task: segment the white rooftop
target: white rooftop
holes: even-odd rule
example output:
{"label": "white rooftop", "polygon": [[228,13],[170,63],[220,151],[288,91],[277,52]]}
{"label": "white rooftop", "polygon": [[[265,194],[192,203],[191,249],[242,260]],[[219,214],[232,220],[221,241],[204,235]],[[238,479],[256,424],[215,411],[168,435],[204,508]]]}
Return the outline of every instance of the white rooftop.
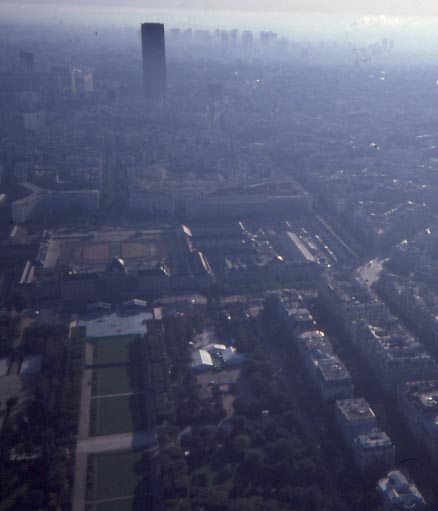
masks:
{"label": "white rooftop", "polygon": [[141,308],[146,309],[148,305],[146,301],[138,299],[132,299],[127,301],[126,301],[122,304],[122,308],[126,309],[133,308]]}
{"label": "white rooftop", "polygon": [[211,344],[204,346],[202,349],[206,351],[216,353],[225,351],[227,348],[225,345],[221,344]]}
{"label": "white rooftop", "polygon": [[147,331],[146,322],[153,319],[153,314],[148,312],[139,312],[134,314],[126,314],[120,315],[116,313],[104,314],[96,318],[96,317],[79,321],[79,326],[86,326],[86,336],[89,338],[103,337],[123,335],[144,335]]}
{"label": "white rooftop", "polygon": [[211,357],[210,353],[206,351],[201,349],[196,351],[192,354],[192,367],[195,368],[205,366],[209,366],[213,367],[214,366],[212,357]]}
{"label": "white rooftop", "polygon": [[324,338],[325,336],[325,334],[321,331],[315,330],[313,331],[307,331],[302,333],[297,337],[301,339],[305,339]]}

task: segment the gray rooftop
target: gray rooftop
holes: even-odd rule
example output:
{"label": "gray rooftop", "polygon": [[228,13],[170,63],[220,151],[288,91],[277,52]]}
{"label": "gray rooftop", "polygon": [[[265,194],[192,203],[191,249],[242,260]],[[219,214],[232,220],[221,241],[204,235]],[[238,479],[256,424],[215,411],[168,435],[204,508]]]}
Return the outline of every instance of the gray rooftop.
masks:
{"label": "gray rooftop", "polygon": [[338,400],[336,403],[337,408],[343,415],[348,422],[353,422],[362,421],[368,419],[375,419],[375,415],[373,411],[370,406],[364,398],[352,398],[348,399]]}

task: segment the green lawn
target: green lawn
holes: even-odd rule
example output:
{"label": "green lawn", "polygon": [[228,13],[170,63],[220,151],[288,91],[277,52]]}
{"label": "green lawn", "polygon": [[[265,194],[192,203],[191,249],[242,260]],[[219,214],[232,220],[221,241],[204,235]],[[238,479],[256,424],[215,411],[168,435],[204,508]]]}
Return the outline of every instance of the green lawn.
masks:
{"label": "green lawn", "polygon": [[142,430],[145,426],[145,420],[144,411],[145,407],[143,394],[136,394],[131,396],[123,396],[92,399],[91,406],[91,413],[90,436],[107,435]]}
{"label": "green lawn", "polygon": [[132,392],[138,392],[142,390],[142,380],[141,365],[127,364],[117,366],[94,368],[93,371],[93,381],[92,392],[93,396],[99,396],[113,394],[120,394]]}
{"label": "green lawn", "polygon": [[93,364],[103,364],[126,363],[133,362],[137,363],[140,359],[140,337],[132,335],[121,335],[123,336],[105,337],[96,338],[88,341],[94,345]]}
{"label": "green lawn", "polygon": [[92,468],[92,478],[93,484],[87,496],[89,500],[117,499],[125,496],[127,498],[119,501],[92,504],[96,510],[121,511],[134,509],[138,507],[133,505],[138,500],[143,500],[143,498],[137,499],[137,496],[143,496],[147,490],[146,486],[145,475],[147,471],[143,457],[142,451],[127,451],[123,452],[116,452],[92,455],[89,456],[89,468]]}

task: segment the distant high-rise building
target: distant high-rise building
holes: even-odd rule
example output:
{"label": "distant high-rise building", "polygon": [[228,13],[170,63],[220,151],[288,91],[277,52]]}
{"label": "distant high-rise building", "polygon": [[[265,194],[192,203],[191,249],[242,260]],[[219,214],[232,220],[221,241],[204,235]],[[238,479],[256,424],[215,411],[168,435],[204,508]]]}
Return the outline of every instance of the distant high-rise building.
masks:
{"label": "distant high-rise building", "polygon": [[164,93],[166,88],[166,59],[165,44],[164,25],[156,23],[145,23],[141,25],[142,46],[143,68],[144,89],[146,97],[157,97]]}
{"label": "distant high-rise building", "polygon": [[175,39],[179,39],[181,35],[181,29],[179,28],[172,28],[170,32],[172,37]]}
{"label": "distant high-rise building", "polygon": [[66,65],[55,65],[50,68],[51,75],[55,76],[58,81],[60,91],[64,93],[73,90],[74,86],[73,82],[74,74],[74,70],[72,71],[70,67]]}
{"label": "distant high-rise building", "polygon": [[74,69],[72,73],[72,85],[73,91],[80,94],[85,93],[93,92],[93,75],[91,72],[78,69]]}
{"label": "distant high-rise building", "polygon": [[19,55],[19,61],[21,70],[29,73],[34,71],[34,54],[29,52],[21,51]]}
{"label": "distant high-rise building", "polygon": [[241,37],[242,45],[245,47],[249,47],[253,45],[253,35],[251,31],[250,31],[247,30],[242,33],[242,39]]}

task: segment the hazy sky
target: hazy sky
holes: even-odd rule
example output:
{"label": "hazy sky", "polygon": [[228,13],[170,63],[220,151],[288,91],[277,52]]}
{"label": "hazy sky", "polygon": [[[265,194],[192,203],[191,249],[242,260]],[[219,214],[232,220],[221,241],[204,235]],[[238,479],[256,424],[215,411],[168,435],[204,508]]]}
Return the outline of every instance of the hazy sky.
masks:
{"label": "hazy sky", "polygon": [[103,6],[108,5],[124,8],[131,7],[158,8],[228,9],[244,9],[268,11],[285,10],[292,12],[320,12],[334,14],[374,15],[402,16],[407,15],[438,15],[438,0],[432,0],[0,0],[0,4],[22,6],[27,3],[35,5],[49,4],[58,6],[65,5]]}

